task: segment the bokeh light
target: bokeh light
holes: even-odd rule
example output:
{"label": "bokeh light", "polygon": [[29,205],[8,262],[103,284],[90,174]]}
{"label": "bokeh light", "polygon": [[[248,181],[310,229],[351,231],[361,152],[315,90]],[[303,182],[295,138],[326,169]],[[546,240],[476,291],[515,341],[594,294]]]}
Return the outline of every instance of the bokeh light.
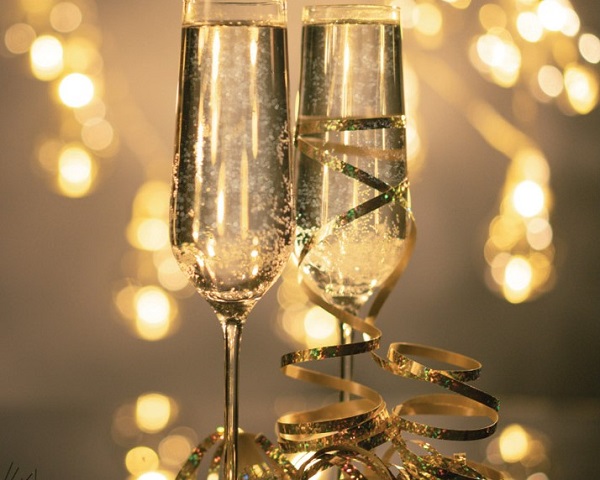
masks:
{"label": "bokeh light", "polygon": [[170,191],[170,184],[163,181],[148,181],[140,186],[134,199],[133,206],[133,216],[160,218],[168,219]]}
{"label": "bokeh light", "polygon": [[178,304],[171,295],[161,287],[154,285],[148,285],[141,287],[128,282],[117,288],[114,297],[114,304],[120,316],[130,328],[133,334],[144,340],[151,341],[161,340],[174,333],[178,326]]}
{"label": "bokeh light", "polygon": [[594,64],[600,63],[600,38],[593,34],[589,33],[585,33],[580,36],[578,43],[578,47],[581,54],[584,59],[588,62]]}
{"label": "bokeh light", "polygon": [[521,425],[513,424],[506,427],[501,433],[499,439],[500,454],[505,462],[510,463],[515,463],[520,461],[528,455],[529,447],[529,442],[530,438],[526,430]]}
{"label": "bokeh light", "polygon": [[401,22],[403,29],[408,30],[414,28],[415,24],[416,15],[415,11],[416,7],[416,0],[393,0],[392,5],[400,6]]}
{"label": "bokeh light", "polygon": [[153,257],[155,266],[157,271],[157,278],[162,287],[174,292],[178,292],[189,287],[190,286],[188,277],[183,273],[170,248],[166,248],[155,252]]}
{"label": "bokeh light", "polygon": [[493,3],[486,3],[479,8],[478,17],[483,28],[488,31],[495,29],[504,29],[507,25],[507,15],[505,10],[500,5]]}
{"label": "bokeh light", "polygon": [[471,0],[443,0],[450,4],[454,8],[462,10],[468,8],[471,4]]}
{"label": "bokeh light", "polygon": [[138,446],[128,451],[125,458],[125,465],[127,469],[131,474],[137,475],[159,468],[159,459],[157,453],[152,448],[144,446]]}
{"label": "bokeh light", "polygon": [[138,218],[131,222],[128,230],[129,232],[128,238],[133,246],[142,250],[153,251],[159,250],[166,247],[169,241],[168,225],[165,220],[154,218]]}
{"label": "bokeh light", "polygon": [[51,35],[43,35],[36,38],[33,42],[30,49],[30,64],[33,75],[40,80],[47,81],[52,80],[59,76],[63,68],[63,47],[61,42],[55,37]]}
{"label": "bokeh light", "polygon": [[181,467],[194,447],[196,442],[186,435],[176,433],[172,433],[161,440],[158,449],[161,461],[167,466],[174,467]]}
{"label": "bokeh light", "polygon": [[525,180],[516,185],[512,197],[513,205],[517,212],[524,217],[529,218],[539,214],[545,206],[545,197],[544,192],[540,185],[533,181],[529,180]]}
{"label": "bokeh light", "polygon": [[435,4],[429,3],[420,3],[415,6],[413,13],[413,18],[414,28],[419,32],[427,36],[433,37],[441,32],[443,24],[443,16],[439,9]]}
{"label": "bokeh light", "polygon": [[580,114],[586,114],[592,111],[598,103],[599,83],[598,78],[598,74],[581,65],[574,64],[567,67],[564,74],[565,81],[565,85],[569,101],[574,110]]}
{"label": "bokeh light", "polygon": [[528,42],[534,43],[540,41],[542,38],[544,33],[544,29],[537,15],[530,11],[520,12],[517,18],[516,24],[517,30],[521,37]]}
{"label": "bokeh light", "polygon": [[138,480],[170,480],[164,472],[156,471],[149,471],[151,472],[146,472],[141,475],[136,479]]}
{"label": "bokeh light", "polygon": [[58,160],[58,177],[57,181],[60,192],[67,197],[76,198],[87,195],[91,191],[96,175],[96,166],[95,161],[87,151],[81,147],[77,146],[69,146],[63,149]]}
{"label": "bokeh light", "polygon": [[68,40],[64,46],[64,58],[65,66],[72,71],[85,72],[90,75],[94,75],[99,76],[102,72],[104,64],[96,45],[88,39],[75,37]]}
{"label": "bokeh light", "polygon": [[575,37],[579,33],[581,25],[580,19],[576,12],[569,6],[565,10],[565,19],[561,32],[565,35],[569,37]]}
{"label": "bokeh light", "polygon": [[79,108],[89,104],[94,97],[95,89],[93,81],[86,75],[78,73],[73,73],[64,77],[60,83],[59,88],[59,95],[62,102],[67,106],[73,108]]}
{"label": "bokeh light", "polygon": [[539,4],[537,10],[537,14],[543,27],[549,31],[558,32],[565,26],[566,20],[566,9],[559,0],[542,0]]}
{"label": "bokeh light", "polygon": [[506,30],[498,29],[493,29],[490,32],[480,36],[476,41],[476,50],[479,62],[474,63],[478,68],[497,84],[503,87],[511,87],[518,81],[521,65],[521,53]]}
{"label": "bokeh light", "polygon": [[529,146],[518,150],[515,155],[509,171],[510,176],[514,175],[515,180],[520,178],[533,181],[541,185],[545,185],[549,183],[550,179],[550,168],[547,160],[544,154],[539,149]]}
{"label": "bokeh light", "polygon": [[526,235],[529,245],[534,249],[540,251],[544,250],[552,245],[553,235],[551,224],[546,219],[540,218],[536,218],[527,223],[527,231]]}
{"label": "bokeh light", "polygon": [[10,53],[17,54],[22,54],[28,52],[36,37],[36,32],[31,25],[24,23],[17,23],[12,25],[5,31],[4,40],[6,48]]}
{"label": "bokeh light", "polygon": [[488,444],[486,450],[486,461],[501,470],[505,479],[534,480],[549,480],[548,474],[550,465],[549,458],[549,442],[543,434],[521,424],[514,423],[507,426],[492,440]]}
{"label": "bokeh light", "polygon": [[149,393],[139,396],[136,402],[135,416],[137,425],[140,430],[147,433],[157,433],[163,430],[175,416],[174,400],[167,396],[159,393]]}
{"label": "bokeh light", "polygon": [[337,335],[337,331],[338,323],[336,317],[332,315],[317,306],[311,308],[305,313],[304,320],[304,327],[307,337],[312,340],[329,342],[333,340],[335,342]]}
{"label": "bokeh light", "polygon": [[552,65],[543,65],[538,72],[538,82],[541,89],[544,93],[550,97],[557,97],[564,91],[564,86],[562,72],[556,67]]}
{"label": "bokeh light", "polygon": [[154,341],[164,338],[169,334],[176,311],[176,306],[168,294],[162,288],[150,285],[139,289],[134,296],[136,328],[137,334],[145,340]]}
{"label": "bokeh light", "polygon": [[142,185],[138,191],[133,203],[133,208],[132,217],[127,229],[127,237],[131,245],[138,249],[153,252],[169,248],[168,217],[168,210],[170,190],[170,186],[166,183],[158,181],[151,181]]}
{"label": "bokeh light", "polygon": [[108,149],[113,143],[115,137],[115,133],[112,124],[103,118],[94,118],[85,122],[81,131],[81,137],[84,144],[91,149],[97,151],[102,151]]}
{"label": "bokeh light", "polygon": [[533,272],[530,262],[525,257],[515,256],[509,260],[505,268],[504,275],[504,292],[506,299],[513,303],[519,303],[528,297],[532,286]]}
{"label": "bokeh light", "polygon": [[530,475],[528,476],[526,480],[549,480],[549,478],[545,473],[541,472],[537,472]]}
{"label": "bokeh light", "polygon": [[82,13],[79,7],[73,3],[69,2],[60,2],[52,8],[49,19],[51,25],[57,32],[66,33],[76,30],[80,25],[82,21]]}
{"label": "bokeh light", "polygon": [[543,153],[536,148],[528,147],[518,149],[512,160],[505,183],[505,196],[502,200],[500,212],[490,223],[489,236],[484,248],[484,256],[488,265],[488,284],[492,290],[500,292],[505,299],[512,303],[520,303],[532,299],[548,290],[554,283],[554,253],[552,228],[549,221],[551,206],[549,194],[550,169]]}
{"label": "bokeh light", "polygon": [[45,14],[49,11],[54,1],[55,0],[18,0],[22,8],[27,12],[31,14],[39,14],[37,15]]}

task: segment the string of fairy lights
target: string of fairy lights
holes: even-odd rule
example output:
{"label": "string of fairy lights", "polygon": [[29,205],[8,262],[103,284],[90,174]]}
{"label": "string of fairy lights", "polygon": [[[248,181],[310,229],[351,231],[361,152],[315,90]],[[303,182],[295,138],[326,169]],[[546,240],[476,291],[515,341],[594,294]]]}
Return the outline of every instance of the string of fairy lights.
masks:
{"label": "string of fairy lights", "polygon": [[[489,145],[508,159],[507,173],[500,191],[497,214],[491,219],[483,254],[487,264],[486,285],[512,303],[525,302],[552,288],[555,277],[553,235],[551,223],[553,200],[549,162],[542,149],[517,124],[526,126],[535,120],[539,104],[552,104],[565,115],[586,115],[597,107],[599,99],[600,38],[585,28],[569,0],[388,0],[402,7],[402,24],[407,37],[405,87],[411,93],[407,107],[408,166],[414,175],[428,154],[418,106],[421,83],[425,83],[458,110]],[[136,337],[155,342],[175,333],[178,325],[178,301],[193,294],[171,253],[168,240],[169,150],[157,139],[161,138],[123,85],[110,96],[118,101],[111,105],[105,94],[112,89],[102,51],[102,28],[97,22],[96,0],[5,0],[0,28],[4,56],[27,58],[31,75],[48,86],[48,95],[56,105],[57,121],[48,125],[55,130],[42,133],[34,150],[37,169],[56,193],[75,199],[91,195],[110,171],[110,165],[123,145],[143,161],[147,178],[136,192],[125,234],[132,248],[123,256],[123,280],[115,287],[114,302],[120,317]],[[192,431],[184,427],[174,428],[178,407],[174,399],[152,391],[119,408],[113,419],[114,440],[128,450],[123,460],[132,480],[163,480],[172,478],[197,439]],[[548,443],[542,436],[519,425],[510,425],[488,446],[487,459],[516,479],[547,480]],[[277,322],[283,335],[303,344],[319,345],[335,343],[336,321],[313,307],[295,286],[294,274],[285,274],[277,293],[280,309]],[[462,47],[474,70],[489,82],[512,93],[511,120],[483,98],[474,98],[452,67],[434,54],[453,35],[450,27],[460,16],[472,29]],[[444,75],[426,75],[435,65],[435,71],[444,70]],[[436,83],[443,76],[444,85]]]}
{"label": "string of fairy lights", "polygon": [[[600,60],[600,41],[596,35],[583,29],[579,17],[570,2],[561,0],[545,0],[540,2],[534,1],[488,3],[479,8],[478,17],[482,32],[473,38],[469,47],[469,57],[474,67],[487,79],[501,87],[513,89],[513,115],[524,123],[533,121],[536,109],[530,98],[542,103],[553,103],[566,115],[583,115],[592,111],[598,104],[599,86],[598,64]],[[491,221],[484,253],[488,266],[486,282],[492,289],[499,291],[509,302],[518,303],[531,299],[552,288],[555,283],[553,234],[551,225],[552,195],[549,163],[541,148],[523,132],[485,107],[472,114],[473,125],[491,145],[510,159],[506,179],[501,191],[498,215]]]}
{"label": "string of fairy lights", "polygon": [[12,7],[2,6],[6,13],[2,20],[4,31],[4,46],[8,54],[28,56],[31,74],[37,79],[48,84],[49,95],[57,105],[58,122],[52,124],[58,130],[46,132],[39,138],[36,150],[37,165],[52,188],[62,195],[75,198],[85,196],[91,193],[117,151],[119,142],[114,126],[108,117],[104,93],[105,84],[103,59],[100,51],[102,33],[96,22],[96,6],[94,2],[55,2],[51,0],[21,0]]}

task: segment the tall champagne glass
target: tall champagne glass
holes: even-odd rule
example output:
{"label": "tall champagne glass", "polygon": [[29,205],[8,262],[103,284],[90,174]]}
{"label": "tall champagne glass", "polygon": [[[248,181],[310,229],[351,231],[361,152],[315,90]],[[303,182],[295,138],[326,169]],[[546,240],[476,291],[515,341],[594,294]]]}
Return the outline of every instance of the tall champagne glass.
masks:
{"label": "tall champagne glass", "polygon": [[[301,259],[300,270],[304,281],[320,292],[324,300],[356,315],[373,294],[389,277],[404,254],[407,222],[408,191],[395,188],[406,182],[407,169],[406,164],[404,104],[402,79],[400,12],[398,8],[376,5],[317,5],[304,8],[302,22],[302,57],[298,114],[296,130],[297,174],[297,253]],[[360,217],[361,207],[381,194],[389,186],[392,200]],[[351,357],[343,357],[340,376],[347,379],[352,377]],[[341,335],[342,343],[352,343],[352,333],[350,327],[342,324]],[[345,216],[344,225],[329,230],[327,225],[340,216]],[[350,397],[341,393],[342,401]]]}
{"label": "tall champagne glass", "polygon": [[251,309],[272,285],[282,270],[290,254],[293,234],[293,217],[289,154],[289,129],[287,101],[287,41],[285,0],[237,1],[184,0],[181,65],[178,101],[178,115],[171,202],[171,244],[177,261],[197,290],[210,304],[223,328],[225,343],[225,430],[224,466],[226,479],[233,480],[237,475],[238,401],[238,354],[242,328]]}

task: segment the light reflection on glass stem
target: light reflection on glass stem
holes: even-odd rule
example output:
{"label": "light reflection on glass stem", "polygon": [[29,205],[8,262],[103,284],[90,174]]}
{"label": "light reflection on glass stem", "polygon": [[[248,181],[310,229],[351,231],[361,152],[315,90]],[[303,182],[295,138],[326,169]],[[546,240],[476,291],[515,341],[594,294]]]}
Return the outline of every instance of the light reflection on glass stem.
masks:
{"label": "light reflection on glass stem", "polygon": [[239,367],[239,350],[243,323],[236,319],[230,319],[222,324],[223,328],[225,344],[225,423],[226,425],[223,458],[223,463],[225,470],[225,480],[236,480],[237,476],[237,457],[238,435],[238,389]]}

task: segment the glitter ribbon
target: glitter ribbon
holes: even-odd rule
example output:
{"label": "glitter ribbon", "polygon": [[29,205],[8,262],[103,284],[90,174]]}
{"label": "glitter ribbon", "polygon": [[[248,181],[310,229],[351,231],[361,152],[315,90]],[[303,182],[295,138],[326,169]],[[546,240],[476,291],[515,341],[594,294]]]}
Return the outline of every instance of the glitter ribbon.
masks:
{"label": "glitter ribbon", "polygon": [[[297,478],[299,472],[282,453],[280,449],[275,446],[262,434],[254,435],[249,433],[239,432],[239,458],[246,457],[254,460],[242,466],[237,477],[244,480],[258,479],[289,480]],[[189,480],[196,479],[197,471],[202,461],[211,449],[214,449],[208,467],[207,478],[219,478],[219,472],[221,468],[223,450],[224,428],[218,428],[217,430],[205,438],[195,447],[178,473],[176,480]]]}
{"label": "glitter ribbon", "polygon": [[[341,155],[353,154],[379,159],[391,159],[398,154],[392,151],[368,149],[329,142],[322,138],[325,132],[334,132],[380,129],[405,129],[404,115],[367,119],[300,119],[297,129],[296,147],[304,156],[380,192],[371,199],[334,218],[324,225],[310,239],[304,239],[304,247],[298,258],[299,266],[313,247],[355,220],[393,202],[407,215],[405,252],[392,274],[384,281],[373,301],[365,320],[327,302],[305,282],[301,283],[310,300],[362,335],[364,341],[296,351],[282,356],[282,372],[291,378],[350,393],[360,398],[354,400],[332,404],[315,410],[291,413],[278,418],[279,445],[283,452],[320,451],[351,446],[370,450],[384,443],[391,443],[391,455],[398,454],[401,464],[396,467],[396,478],[417,479],[490,479],[503,478],[498,472],[468,461],[461,455],[447,457],[440,454],[429,443],[415,440],[408,443],[402,436],[407,433],[427,438],[446,440],[472,440],[486,438],[494,432],[498,419],[498,401],[490,395],[467,384],[479,377],[481,364],[475,360],[460,354],[432,347],[409,343],[393,343],[386,358],[376,355],[382,332],[374,325],[376,317],[395,284],[405,269],[415,243],[416,229],[409,203],[408,180],[393,186],[342,160]],[[424,395],[412,398],[396,406],[390,414],[381,395],[365,385],[301,367],[299,363],[369,353],[379,367],[397,376],[432,383],[452,393]],[[488,421],[485,426],[469,430],[443,428],[411,420],[414,415],[430,415],[468,417],[485,417]],[[412,356],[456,366],[451,369],[435,369],[414,360]],[[335,463],[331,459],[322,461],[332,467]],[[414,453],[411,447],[423,450],[420,454]]]}
{"label": "glitter ribbon", "polygon": [[[223,434],[224,430],[221,428],[214,432],[199,443],[193,450],[180,470],[175,480],[189,480],[195,478],[196,471],[208,451],[215,445],[223,440]],[[222,456],[223,446],[221,442],[213,457],[209,469],[209,473],[216,473]]]}
{"label": "glitter ribbon", "polygon": [[[240,454],[249,455],[253,458],[262,457],[252,463],[244,465],[237,477],[242,480],[307,480],[318,474],[334,468],[340,470],[349,478],[357,480],[382,479],[393,479],[397,477],[391,473],[385,462],[368,450],[352,445],[341,445],[326,447],[308,455],[299,467],[295,467],[280,449],[262,434],[255,435],[240,432]],[[189,456],[186,462],[178,474],[175,480],[190,480],[195,479],[199,466],[210,450],[214,448],[208,469],[207,478],[218,478],[222,460],[223,442],[223,429],[219,428],[200,442]]]}

